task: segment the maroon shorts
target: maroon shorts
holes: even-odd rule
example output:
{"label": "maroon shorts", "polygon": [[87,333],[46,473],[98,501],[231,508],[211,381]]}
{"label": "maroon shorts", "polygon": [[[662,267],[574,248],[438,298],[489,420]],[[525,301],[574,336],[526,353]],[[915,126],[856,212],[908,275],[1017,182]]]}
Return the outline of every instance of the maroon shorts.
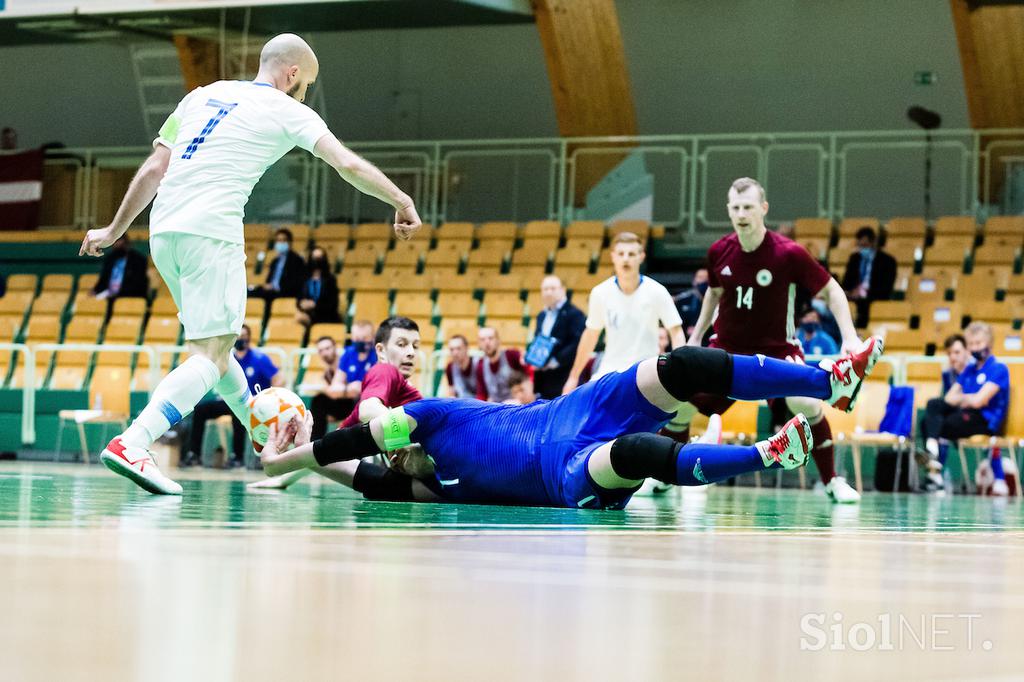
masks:
{"label": "maroon shorts", "polygon": [[[724,414],[732,405],[736,401],[725,396],[703,393],[693,394],[689,402],[695,406],[702,415],[709,416],[716,414]],[[717,344],[717,339],[712,337],[708,347],[721,348],[733,354],[761,354],[771,358],[785,361],[789,357],[798,357],[801,361],[805,358],[801,348],[793,346],[766,351],[755,351],[751,352],[737,351],[733,349],[725,348]],[[768,405],[774,408],[776,399],[768,399]]]}

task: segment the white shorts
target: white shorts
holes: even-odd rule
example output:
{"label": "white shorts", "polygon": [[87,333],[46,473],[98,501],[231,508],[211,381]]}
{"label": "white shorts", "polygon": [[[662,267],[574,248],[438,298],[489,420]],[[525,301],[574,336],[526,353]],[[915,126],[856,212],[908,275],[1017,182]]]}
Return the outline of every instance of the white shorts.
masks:
{"label": "white shorts", "polygon": [[186,340],[195,340],[240,333],[246,310],[247,290],[244,247],[239,244],[183,232],[161,232],[150,237],[151,257],[168,288],[179,311],[179,318],[184,327]]}

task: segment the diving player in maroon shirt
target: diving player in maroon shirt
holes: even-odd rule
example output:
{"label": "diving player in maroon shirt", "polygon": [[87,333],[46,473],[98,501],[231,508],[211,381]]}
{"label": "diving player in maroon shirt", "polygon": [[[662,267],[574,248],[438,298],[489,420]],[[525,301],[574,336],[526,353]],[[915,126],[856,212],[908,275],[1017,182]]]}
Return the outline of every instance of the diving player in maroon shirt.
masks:
{"label": "diving player in maroon shirt", "polygon": [[[754,179],[740,178],[733,183],[728,194],[728,212],[735,232],[715,242],[708,251],[709,288],[703,300],[702,310],[688,343],[699,346],[706,331],[714,319],[714,332],[710,340],[710,346],[741,354],[760,355],[803,363],[803,354],[796,335],[794,306],[797,286],[825,299],[837,322],[842,336],[842,352],[856,352],[861,345],[852,320],[846,295],[841,286],[801,245],[766,229],[764,220],[768,207],[763,187]],[[834,502],[857,503],[861,497],[842,477],[836,476],[831,428],[823,412],[821,401],[812,398],[792,397],[785,400],[791,412],[804,414],[810,422],[815,445],[812,454],[828,495]],[[723,412],[734,402],[729,399],[702,394],[694,397],[692,410],[681,410],[669,428],[685,433],[696,410],[708,415]]]}

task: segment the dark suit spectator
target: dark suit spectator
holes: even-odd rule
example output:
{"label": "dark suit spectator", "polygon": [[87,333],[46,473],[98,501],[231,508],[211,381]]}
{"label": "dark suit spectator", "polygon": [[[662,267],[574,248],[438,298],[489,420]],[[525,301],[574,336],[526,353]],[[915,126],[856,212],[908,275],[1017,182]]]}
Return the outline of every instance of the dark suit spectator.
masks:
{"label": "dark suit spectator", "polygon": [[709,284],[708,272],[706,268],[700,268],[694,274],[691,288],[682,292],[673,298],[679,311],[685,333],[689,337],[700,314],[704,295],[708,288]]}
{"label": "dark suit spectator", "polygon": [[250,292],[251,296],[263,298],[269,301],[279,297],[291,297],[298,298],[302,292],[303,286],[306,280],[306,264],[302,257],[292,249],[293,237],[292,232],[285,228],[281,228],[275,233],[274,242],[274,250],[277,254],[267,269],[267,278],[264,284],[254,287]]}
{"label": "dark suit spectator", "polygon": [[582,311],[567,300],[566,290],[559,277],[550,275],[543,279],[541,286],[541,297],[545,307],[538,315],[534,339],[527,353],[526,362],[536,367],[533,381],[539,395],[550,400],[559,396],[575,361],[576,351],[585,327],[586,317]]}
{"label": "dark suit spectator", "polygon": [[0,274],[0,297],[4,296],[6,292],[6,277],[2,274]]}
{"label": "dark suit spectator", "polygon": [[859,329],[868,326],[870,303],[876,300],[887,300],[891,298],[895,282],[897,267],[895,259],[877,247],[877,235],[871,227],[862,227],[856,234],[858,251],[850,255],[842,281],[842,285],[850,300],[856,303],[858,314],[855,323]]}
{"label": "dark suit spectator", "polygon": [[132,248],[128,236],[124,235],[114,242],[112,249],[104,258],[99,278],[91,293],[98,298],[112,300],[119,297],[148,297],[149,285],[146,256]]}
{"label": "dark suit spectator", "polygon": [[[212,399],[205,399],[196,405],[193,415],[191,435],[189,441],[189,450],[179,466],[185,467],[201,463],[202,443],[205,426],[208,420],[232,414],[233,433],[232,446],[233,457],[226,464],[227,468],[244,466],[245,444],[247,426],[240,423],[234,416],[225,401],[217,397]],[[251,330],[247,325],[243,325],[232,352],[244,371],[250,391],[255,395],[258,386],[261,389],[273,386],[284,386],[284,375],[264,353],[251,347]]]}
{"label": "dark suit spectator", "polygon": [[[930,400],[920,428],[929,461],[928,485],[934,488],[943,485],[942,470],[946,457],[946,449],[941,441],[952,441],[978,434],[993,435],[1001,433],[1007,413],[1009,401],[1009,371],[1005,364],[998,362],[991,352],[993,337],[991,326],[981,322],[974,322],[965,330],[966,347],[970,357],[964,369],[959,374],[956,381],[944,397]],[[1006,484],[1001,462],[993,455],[992,468],[996,481],[993,487],[993,494],[1006,494]]]}
{"label": "dark suit spectator", "polygon": [[503,349],[497,330],[492,327],[481,327],[478,333],[478,342],[484,356],[477,365],[477,399],[499,403],[507,402],[511,397],[511,389],[510,380],[514,372],[528,372],[524,364],[521,351],[517,349]]}
{"label": "dark suit spectator", "polygon": [[465,336],[458,334],[449,339],[448,346],[450,361],[445,370],[446,377],[449,388],[449,396],[457,398],[473,398],[477,396],[477,364],[481,361],[470,356],[468,346],[468,341]]}
{"label": "dark suit spectator", "polygon": [[309,274],[297,302],[296,321],[307,327],[319,323],[337,323],[341,321],[339,310],[339,292],[335,275],[332,272],[325,251],[319,248],[313,248],[308,265]]}

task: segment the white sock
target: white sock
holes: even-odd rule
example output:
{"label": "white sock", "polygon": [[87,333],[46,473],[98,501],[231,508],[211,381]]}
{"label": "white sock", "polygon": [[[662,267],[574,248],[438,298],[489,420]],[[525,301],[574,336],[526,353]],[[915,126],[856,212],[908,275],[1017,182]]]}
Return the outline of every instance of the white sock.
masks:
{"label": "white sock", "polygon": [[220,374],[216,364],[204,356],[193,355],[167,375],[157,386],[149,403],[121,437],[124,444],[148,449],[156,439],[162,435],[173,425],[192,412],[195,406],[219,380]]}
{"label": "white sock", "polygon": [[928,438],[925,445],[928,453],[936,460],[939,456],[939,444],[937,439],[933,438]]}
{"label": "white sock", "polygon": [[225,402],[231,411],[247,430],[248,429],[250,412],[248,403],[252,395],[243,369],[232,352],[229,358],[227,371],[215,386],[215,390]]}

